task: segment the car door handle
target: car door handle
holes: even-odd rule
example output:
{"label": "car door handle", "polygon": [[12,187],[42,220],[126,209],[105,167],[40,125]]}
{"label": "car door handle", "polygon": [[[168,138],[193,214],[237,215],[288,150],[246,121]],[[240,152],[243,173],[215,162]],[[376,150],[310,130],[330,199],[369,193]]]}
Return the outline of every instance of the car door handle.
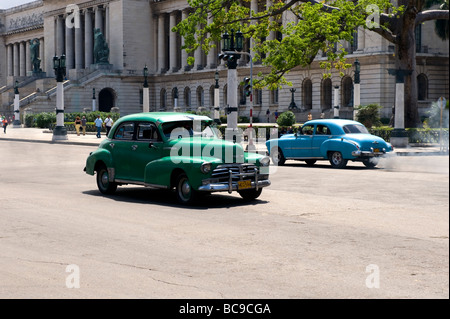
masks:
{"label": "car door handle", "polygon": [[137,145],[134,145],[131,147],[133,151],[136,151],[138,147]]}

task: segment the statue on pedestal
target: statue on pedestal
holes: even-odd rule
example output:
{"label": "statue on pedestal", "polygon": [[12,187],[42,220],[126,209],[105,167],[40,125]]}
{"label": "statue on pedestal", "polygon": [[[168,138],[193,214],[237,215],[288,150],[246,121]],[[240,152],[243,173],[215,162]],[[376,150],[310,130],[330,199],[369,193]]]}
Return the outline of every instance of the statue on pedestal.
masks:
{"label": "statue on pedestal", "polygon": [[30,54],[32,65],[32,69],[33,73],[41,73],[42,69],[40,68],[41,60],[39,56],[40,47],[40,43],[39,39],[35,38],[36,39],[30,40]]}
{"label": "statue on pedestal", "polygon": [[94,28],[94,63],[97,64],[109,64],[109,49],[103,34],[102,33],[100,29],[96,28],[95,30]]}

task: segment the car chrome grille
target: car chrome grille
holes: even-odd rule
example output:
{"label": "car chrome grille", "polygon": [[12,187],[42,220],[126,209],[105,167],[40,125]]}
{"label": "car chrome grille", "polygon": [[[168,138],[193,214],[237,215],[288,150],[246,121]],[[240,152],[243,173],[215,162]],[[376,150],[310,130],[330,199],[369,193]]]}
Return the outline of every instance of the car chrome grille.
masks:
{"label": "car chrome grille", "polygon": [[219,165],[212,173],[210,177],[218,182],[226,182],[229,180],[230,172],[231,170],[232,180],[237,181],[245,179],[255,180],[255,170],[259,171],[258,166],[251,164],[230,164],[228,165]]}

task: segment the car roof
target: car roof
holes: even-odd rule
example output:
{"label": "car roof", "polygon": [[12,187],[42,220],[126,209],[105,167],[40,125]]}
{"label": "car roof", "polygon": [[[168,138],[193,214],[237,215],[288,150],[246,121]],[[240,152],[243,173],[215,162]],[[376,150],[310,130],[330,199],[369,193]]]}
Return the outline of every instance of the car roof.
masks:
{"label": "car roof", "polygon": [[315,120],[311,120],[304,123],[304,125],[324,124],[335,125],[342,127],[345,125],[354,124],[362,125],[361,123],[356,121],[345,119],[317,119]]}
{"label": "car roof", "polygon": [[120,118],[120,122],[127,121],[150,121],[162,123],[168,122],[179,121],[194,120],[209,121],[212,119],[206,116],[187,113],[169,112],[150,112],[148,113],[138,113],[125,116]]}

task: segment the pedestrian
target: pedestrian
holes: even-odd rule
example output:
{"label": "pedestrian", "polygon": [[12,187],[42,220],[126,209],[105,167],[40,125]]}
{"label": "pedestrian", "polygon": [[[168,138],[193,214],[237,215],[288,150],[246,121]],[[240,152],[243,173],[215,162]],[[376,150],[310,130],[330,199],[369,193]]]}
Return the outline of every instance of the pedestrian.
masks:
{"label": "pedestrian", "polygon": [[277,121],[278,117],[278,110],[276,110],[274,116],[275,114],[275,121]]}
{"label": "pedestrian", "polygon": [[268,108],[266,112],[267,121],[269,124],[270,120],[270,111]]}
{"label": "pedestrian", "polygon": [[83,116],[81,120],[81,125],[83,133],[83,136],[87,135],[86,134],[86,130],[87,120],[85,116]]}
{"label": "pedestrian", "polygon": [[113,122],[113,120],[112,120],[110,115],[108,115],[107,120],[106,118],[104,123],[106,128],[106,135],[108,136],[112,126]]}
{"label": "pedestrian", "polygon": [[4,116],[2,121],[4,130],[4,134],[6,134],[6,129],[8,125],[8,121],[6,117],[7,116]]}
{"label": "pedestrian", "polygon": [[76,130],[77,136],[80,136],[80,128],[82,123],[80,118],[81,117],[77,116],[74,125],[75,123],[75,128]]}
{"label": "pedestrian", "polygon": [[97,118],[95,121],[95,125],[97,129],[97,135],[96,133],[97,138],[100,138],[101,136],[101,130],[103,125],[103,121],[100,116],[99,114]]}

